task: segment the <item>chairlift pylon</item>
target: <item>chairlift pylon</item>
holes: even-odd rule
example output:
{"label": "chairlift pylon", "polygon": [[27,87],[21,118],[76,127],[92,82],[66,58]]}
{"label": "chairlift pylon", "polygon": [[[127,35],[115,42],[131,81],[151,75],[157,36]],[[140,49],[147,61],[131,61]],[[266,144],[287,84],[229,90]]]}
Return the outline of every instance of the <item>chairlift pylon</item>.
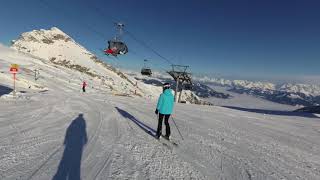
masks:
{"label": "chairlift pylon", "polygon": [[193,84],[191,83],[188,83],[184,84],[184,89],[188,90],[192,90],[193,88]]}

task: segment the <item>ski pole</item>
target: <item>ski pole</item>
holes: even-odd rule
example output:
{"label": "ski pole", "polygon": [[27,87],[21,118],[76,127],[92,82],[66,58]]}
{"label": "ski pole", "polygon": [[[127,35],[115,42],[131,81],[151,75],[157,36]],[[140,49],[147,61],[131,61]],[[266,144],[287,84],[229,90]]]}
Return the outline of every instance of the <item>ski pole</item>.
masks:
{"label": "ski pole", "polygon": [[173,117],[171,117],[171,118],[174,123],[174,124],[178,131],[182,139],[183,140],[184,140],[183,137],[180,132],[178,127],[175,122]]}

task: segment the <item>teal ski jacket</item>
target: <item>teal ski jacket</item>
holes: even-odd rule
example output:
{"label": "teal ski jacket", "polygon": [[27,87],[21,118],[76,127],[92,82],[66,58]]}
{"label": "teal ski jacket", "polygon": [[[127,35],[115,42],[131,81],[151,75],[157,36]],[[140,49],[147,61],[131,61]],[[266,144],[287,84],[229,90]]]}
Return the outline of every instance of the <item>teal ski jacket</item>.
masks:
{"label": "teal ski jacket", "polygon": [[171,89],[166,89],[160,96],[158,100],[157,107],[157,111],[158,109],[159,113],[166,115],[172,114],[174,103],[174,97]]}

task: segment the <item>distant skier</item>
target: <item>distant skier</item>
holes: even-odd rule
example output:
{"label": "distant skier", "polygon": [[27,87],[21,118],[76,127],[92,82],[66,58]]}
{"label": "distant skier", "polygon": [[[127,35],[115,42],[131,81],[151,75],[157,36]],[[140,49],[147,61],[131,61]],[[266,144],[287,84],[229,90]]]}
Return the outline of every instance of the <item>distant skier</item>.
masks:
{"label": "distant skier", "polygon": [[83,92],[86,92],[86,89],[85,89],[87,85],[86,81],[83,81],[82,88]]}
{"label": "distant skier", "polygon": [[162,126],[163,116],[165,120],[166,130],[166,135],[163,137],[169,140],[170,134],[170,130],[169,119],[171,114],[172,114],[174,103],[174,97],[170,88],[170,84],[169,83],[165,83],[163,86],[163,92],[160,96],[158,100],[157,107],[155,111],[155,112],[158,116],[159,113],[158,125],[156,137],[158,140],[162,133]]}

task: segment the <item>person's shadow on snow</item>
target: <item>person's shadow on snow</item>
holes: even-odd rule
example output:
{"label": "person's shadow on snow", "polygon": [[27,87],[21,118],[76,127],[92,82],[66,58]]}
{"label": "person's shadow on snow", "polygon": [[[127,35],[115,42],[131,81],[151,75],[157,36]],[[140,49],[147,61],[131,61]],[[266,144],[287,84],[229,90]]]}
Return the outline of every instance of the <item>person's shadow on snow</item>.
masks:
{"label": "person's shadow on snow", "polygon": [[79,116],[75,119],[72,122],[67,129],[64,142],[65,149],[57,171],[54,177],[53,176],[53,180],[80,180],[80,173],[81,163],[82,153],[84,146],[87,142],[86,123],[84,117],[83,119],[83,114],[79,114]]}

